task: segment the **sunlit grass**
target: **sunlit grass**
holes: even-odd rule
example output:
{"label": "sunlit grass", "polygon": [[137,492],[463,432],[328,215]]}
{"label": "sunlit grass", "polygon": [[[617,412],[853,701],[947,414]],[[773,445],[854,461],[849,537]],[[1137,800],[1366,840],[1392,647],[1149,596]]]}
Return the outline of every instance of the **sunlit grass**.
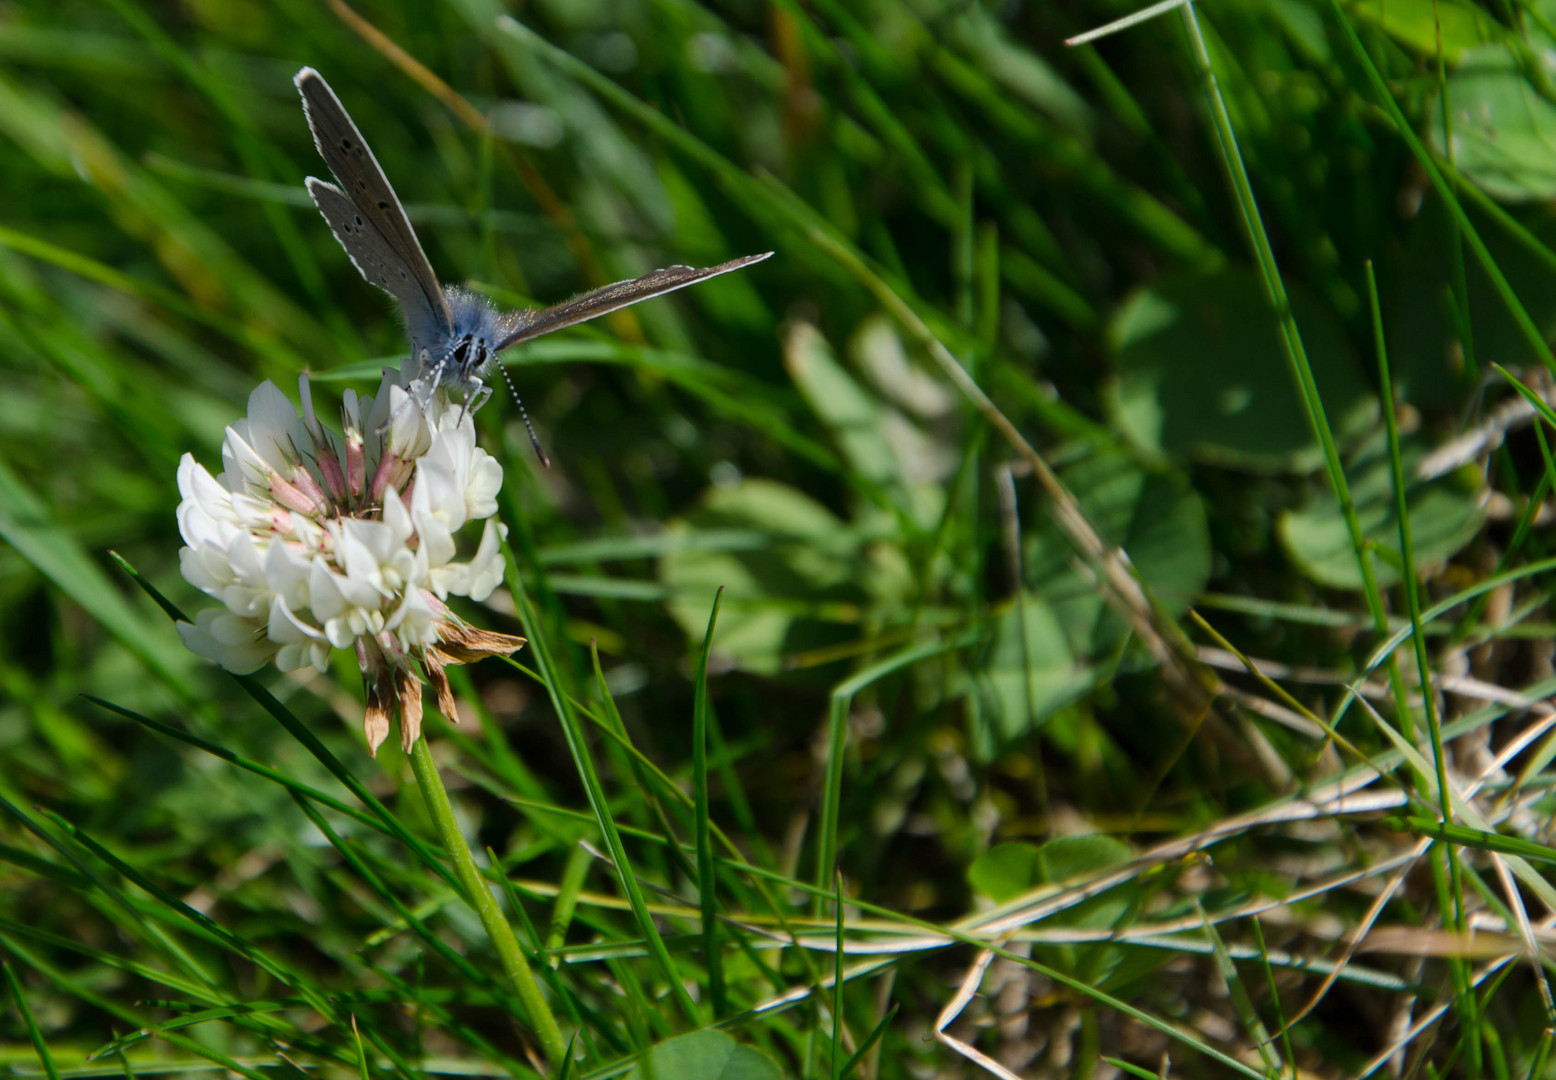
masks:
{"label": "sunlit grass", "polygon": [[[766,7],[414,5],[65,5],[27,1],[0,11],[0,955],[0,1070],[19,1076],[237,1074],[774,1077],[1297,1075],[1547,1076],[1556,1012],[1545,971],[1552,931],[1550,558],[1549,380],[1556,163],[1538,57],[1556,41],[1540,10],[1416,1],[1170,6],[1138,21],[1127,6],[775,3]],[[341,653],[329,674],[227,676],[184,651],[171,624],[199,601],[179,575],[174,468],[186,450],[209,462],[260,379],[371,388],[404,348],[397,316],[349,265],[300,185],[322,170],[290,81],[304,63],[327,75],[398,188],[438,274],[510,305],[545,303],[656,267],[775,250],[769,262],[515,350],[507,367],[556,465],[543,470],[505,393],[476,417],[482,445],[504,464],[509,586],[465,615],[530,642],[517,656],[451,671],[461,724],[428,715],[425,743],[367,756],[356,661]],[[1430,475],[1420,464],[1466,430],[1485,437]]]}

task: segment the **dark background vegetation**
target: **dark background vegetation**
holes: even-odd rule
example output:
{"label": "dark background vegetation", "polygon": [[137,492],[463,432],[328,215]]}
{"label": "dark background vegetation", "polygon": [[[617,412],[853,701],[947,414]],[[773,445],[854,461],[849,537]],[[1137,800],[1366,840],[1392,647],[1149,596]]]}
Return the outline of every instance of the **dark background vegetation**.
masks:
{"label": "dark background vegetation", "polygon": [[[1367,539],[1376,611],[1407,627],[1391,463],[1408,476],[1413,557],[1428,605],[1511,572],[1487,597],[1448,608],[1431,628],[1432,668],[1538,698],[1549,690],[1544,519],[1524,513],[1550,459],[1528,427],[1423,479],[1421,457],[1514,398],[1494,363],[1535,384],[1551,316],[1556,147],[1550,4],[1221,0],[1198,11],[1214,88],[1178,11],[1076,49],[1063,39],[1130,12],[1111,2],[373,3],[15,0],[0,5],[0,864],[0,948],[31,1011],[0,1008],[0,1072],[146,1075],[225,1068],[249,1076],[357,1070],[357,1043],[306,1001],[326,994],[373,1033],[360,1064],[372,1074],[528,1075],[535,1044],[503,995],[481,928],[446,884],[361,820],[323,811],[371,874],[325,840],[284,787],[212,756],[216,746],[350,801],[320,763],[228,678],[182,651],[172,625],[106,555],[111,548],[188,612],[206,603],[178,577],[175,466],[186,450],[210,466],[253,385],[311,371],[321,414],[345,385],[368,391],[404,346],[390,303],[356,275],[307,198],[301,178],[322,172],[290,79],[306,63],[328,77],[395,184],[440,275],[513,305],[545,303],[656,267],[774,250],[762,265],[516,351],[506,363],[556,466],[541,470],[504,389],[479,416],[482,444],[504,463],[513,554],[540,619],[522,628],[505,593],[467,618],[550,642],[561,687],[604,714],[591,646],[640,761],[599,730],[592,751],[634,860],[700,1016],[680,1011],[622,902],[567,744],[532,670],[490,661],[460,675],[461,728],[429,720],[431,740],[474,839],[513,881],[565,1027],[580,1029],[574,1076],[623,1074],[646,1047],[710,1023],[772,1059],[739,1058],[730,1075],[979,1075],[931,1030],[979,951],[940,939],[847,981],[838,1054],[832,988],[759,1014],[760,1003],[830,975],[835,908],[802,889],[846,890],[851,940],[953,926],[1037,887],[1072,899],[1016,928],[951,1033],[1022,1075],[1224,1074],[1350,1076],[1393,1045],[1415,1075],[1544,1075],[1551,1020],[1490,855],[1436,845],[1377,916],[1400,933],[1377,955],[1344,948],[1414,838],[1361,815],[1227,826],[1208,854],[1129,858],[1272,806],[1371,760],[1432,819],[1433,785],[1336,686],[1369,670],[1379,708],[1433,756],[1409,646],[1391,671],[1370,656],[1383,640],[1262,272],[1278,266]],[[1440,698],[1456,783],[1485,777],[1505,832],[1540,841],[1546,754],[1488,763],[1534,715],[1480,691]],[[343,655],[333,675],[259,679],[417,833],[431,832],[402,754],[366,755],[355,663]],[[696,662],[716,587],[726,586],[709,675],[711,817],[753,867],[719,870],[723,979],[716,994],[698,919],[691,845]],[[1056,471],[1107,544],[1121,545],[1158,604],[1143,630],[1081,557],[1021,455],[936,364],[933,337]],[[1226,665],[1216,706],[1165,675],[1151,635],[1180,623],[1210,647],[1189,606],[1239,650],[1273,665],[1295,702]],[[1374,263],[1403,442],[1386,440],[1365,263]],[[1056,944],[1051,932],[1183,923],[1189,929],[1152,945]],[[1274,259],[1260,259],[1227,169],[1245,164]],[[1505,920],[1495,946],[1465,953],[1454,927],[1474,913]],[[280,979],[175,905],[176,898],[283,964]],[[1342,961],[1346,975],[1277,1038],[1324,981],[1308,962]],[[391,900],[414,912],[468,971],[412,933]],[[1485,265],[1497,266],[1529,314],[1522,328]],[[1100,897],[1065,891],[1134,865]],[[1301,708],[1340,722],[1339,748]],[[1552,915],[1526,879],[1530,921]],[[807,929],[812,949],[774,946]]]}

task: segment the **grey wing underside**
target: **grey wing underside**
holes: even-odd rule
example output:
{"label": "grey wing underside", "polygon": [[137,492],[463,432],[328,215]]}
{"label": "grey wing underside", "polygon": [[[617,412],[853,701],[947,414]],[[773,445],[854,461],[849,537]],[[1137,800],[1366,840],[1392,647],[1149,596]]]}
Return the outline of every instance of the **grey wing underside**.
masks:
{"label": "grey wing underside", "polygon": [[[452,321],[442,290],[398,199],[367,143],[323,77],[311,68],[303,68],[295,78],[317,148],[342,188],[309,179],[308,188],[341,242],[368,280],[391,293],[401,306],[414,335],[430,319],[433,326],[447,333]],[[383,263],[386,277],[375,280],[363,255]],[[338,199],[352,209],[343,219],[352,223],[352,233],[342,233],[337,223],[344,211]],[[411,284],[409,290],[400,286],[402,276]],[[354,222],[359,216],[363,223],[359,229]]]}
{"label": "grey wing underside", "polygon": [[399,305],[406,320],[408,334],[416,347],[428,343],[437,333],[436,315],[429,310],[421,287],[380,231],[336,185],[309,176],[305,182],[312,198],[337,239],[365,280],[389,293]]}
{"label": "grey wing underside", "polygon": [[685,287],[766,260],[773,252],[769,252],[735,259],[712,267],[673,266],[656,270],[642,277],[609,285],[548,308],[514,315],[517,326],[493,351],[499,351],[557,330],[589,320],[641,301],[665,294]]}

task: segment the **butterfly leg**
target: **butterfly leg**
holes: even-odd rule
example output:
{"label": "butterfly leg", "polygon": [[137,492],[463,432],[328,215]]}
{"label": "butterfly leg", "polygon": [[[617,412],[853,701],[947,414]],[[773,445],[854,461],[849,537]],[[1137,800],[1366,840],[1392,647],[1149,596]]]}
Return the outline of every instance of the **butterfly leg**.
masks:
{"label": "butterfly leg", "polygon": [[[447,362],[441,358],[427,374],[419,374],[406,385],[406,397],[383,424],[377,429],[376,434],[382,435],[392,427],[406,407],[414,401],[420,410],[427,410]],[[426,391],[425,400],[421,394]]]}
{"label": "butterfly leg", "polygon": [[492,388],[485,385],[478,379],[472,377],[469,381],[474,384],[474,389],[468,394],[462,407],[458,423],[462,425],[467,414],[473,416],[491,396],[493,392]]}

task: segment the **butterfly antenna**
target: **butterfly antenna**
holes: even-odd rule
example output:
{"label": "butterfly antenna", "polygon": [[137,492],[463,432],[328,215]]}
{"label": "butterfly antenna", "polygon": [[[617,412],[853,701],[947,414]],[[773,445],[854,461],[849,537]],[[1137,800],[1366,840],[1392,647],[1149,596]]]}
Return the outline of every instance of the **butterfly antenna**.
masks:
{"label": "butterfly antenna", "polygon": [[551,465],[551,461],[543,449],[521,400],[515,389],[505,365],[499,362],[497,366],[519,410],[535,451],[542,465],[548,469]]}

